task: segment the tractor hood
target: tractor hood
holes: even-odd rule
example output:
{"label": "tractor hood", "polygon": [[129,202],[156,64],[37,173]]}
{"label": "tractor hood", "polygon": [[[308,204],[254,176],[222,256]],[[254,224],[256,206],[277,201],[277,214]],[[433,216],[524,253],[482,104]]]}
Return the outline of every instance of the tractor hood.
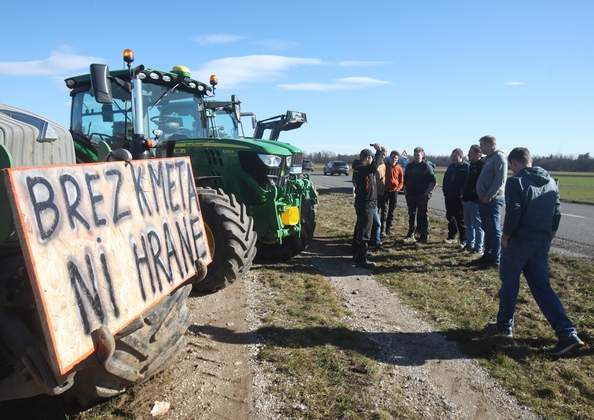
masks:
{"label": "tractor hood", "polygon": [[180,140],[176,141],[176,148],[209,147],[221,149],[223,150],[228,149],[243,151],[250,151],[262,154],[270,154],[280,156],[291,156],[295,151],[300,152],[297,148],[274,141],[263,141],[255,139],[243,138],[239,139],[235,138],[209,138],[207,139],[194,139]]}
{"label": "tractor hood", "polygon": [[287,154],[304,153],[301,149],[291,144],[274,140],[269,140],[249,138],[244,138],[244,140],[248,140],[255,143],[260,143],[267,146],[274,146],[285,149],[289,153]]}

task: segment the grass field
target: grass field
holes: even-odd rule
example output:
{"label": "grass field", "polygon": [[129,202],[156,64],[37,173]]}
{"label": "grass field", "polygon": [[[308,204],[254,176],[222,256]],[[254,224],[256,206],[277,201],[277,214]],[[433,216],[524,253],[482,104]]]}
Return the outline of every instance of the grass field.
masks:
{"label": "grass field", "polygon": [[[551,174],[554,178],[558,179],[561,198],[564,201],[578,202],[585,203],[590,203],[594,204],[594,173],[589,173],[555,172],[551,172]],[[436,176],[438,180],[438,184],[442,184],[444,174],[446,168],[438,167],[436,170]]]}
{"label": "grass field", "polygon": [[[543,348],[555,344],[555,338],[522,280],[523,286],[519,297],[513,341],[478,340],[480,329],[495,316],[497,308],[498,274],[493,270],[480,271],[468,265],[471,257],[462,253],[454,246],[442,243],[446,235],[445,223],[440,219],[431,219],[430,243],[424,246],[406,245],[401,242],[404,231],[404,213],[399,209],[396,239],[371,258],[379,264],[374,271],[375,276],[406,303],[419,311],[426,319],[442,329],[447,336],[456,341],[469,356],[476,359],[523,403],[547,418],[570,418],[579,419],[594,418],[594,350],[590,345],[575,358],[552,359],[543,352]],[[551,282],[559,294],[571,318],[576,324],[583,339],[588,343],[594,342],[594,264],[575,259],[551,255]],[[323,194],[321,200],[317,234],[350,241],[354,219],[351,196],[346,194]]]}

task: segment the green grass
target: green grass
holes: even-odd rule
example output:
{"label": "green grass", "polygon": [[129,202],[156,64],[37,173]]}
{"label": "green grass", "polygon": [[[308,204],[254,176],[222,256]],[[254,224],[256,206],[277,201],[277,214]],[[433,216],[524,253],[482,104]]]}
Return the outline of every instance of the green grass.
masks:
{"label": "green grass", "polygon": [[258,357],[272,363],[283,378],[270,391],[283,400],[282,414],[288,418],[312,418],[316,419],[339,418],[409,418],[414,415],[400,404],[402,400],[398,394],[389,399],[380,401],[379,407],[375,406],[372,389],[382,374],[382,368],[371,356],[377,352],[375,345],[363,334],[351,330],[339,320],[347,314],[343,303],[327,280],[297,258],[290,263],[256,267],[257,277],[266,287],[268,295],[259,305],[268,311],[261,321],[265,324],[257,332],[264,337],[265,344]]}
{"label": "green grass", "polygon": [[[442,243],[446,235],[445,223],[440,219],[431,219],[430,243],[425,246],[408,246],[398,242],[373,257],[380,264],[373,274],[407,304],[415,308],[428,320],[440,328],[452,339],[456,340],[469,356],[476,359],[522,402],[547,418],[594,418],[594,353],[591,346],[574,358],[551,359],[542,352],[543,348],[555,344],[555,336],[526,288],[524,279],[517,307],[515,337],[512,343],[495,340],[477,341],[478,331],[495,316],[497,309],[498,274],[493,270],[481,271],[466,266],[470,258],[452,246]],[[576,324],[582,338],[588,343],[593,343],[594,337],[594,265],[581,260],[551,255],[551,282],[563,302],[570,317]],[[351,196],[346,194],[321,195],[318,235],[348,237],[352,232],[354,213]],[[398,211],[397,238],[401,238],[405,231],[403,210]]]}
{"label": "green grass", "polygon": [[[551,172],[551,175],[559,181],[559,188],[562,200],[564,201],[584,203],[590,203],[594,204],[594,173],[584,172]],[[441,185],[443,182],[443,178],[446,168],[438,167],[435,172],[438,184]]]}

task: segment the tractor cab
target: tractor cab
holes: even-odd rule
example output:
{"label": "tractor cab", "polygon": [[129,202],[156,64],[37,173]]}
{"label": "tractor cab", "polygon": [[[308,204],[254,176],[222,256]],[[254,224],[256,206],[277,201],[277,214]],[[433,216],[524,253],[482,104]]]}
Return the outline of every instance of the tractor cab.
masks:
{"label": "tractor cab", "polygon": [[[71,90],[72,104],[70,130],[76,142],[77,158],[84,162],[97,160],[102,145],[107,145],[110,149],[123,148],[131,149],[136,135],[141,136],[139,140],[146,152],[159,145],[166,149],[168,143],[186,139],[206,137],[206,133],[200,114],[203,98],[211,92],[211,88],[205,84],[189,78],[183,67],[177,66],[169,72],[147,69],[141,66],[131,71],[123,70],[109,72],[104,90],[110,95],[103,99],[93,81],[92,75],[85,75],[66,79],[66,84]],[[133,97],[133,81],[139,86]],[[146,142],[152,133],[156,141]],[[138,105],[135,110],[134,103]]]}

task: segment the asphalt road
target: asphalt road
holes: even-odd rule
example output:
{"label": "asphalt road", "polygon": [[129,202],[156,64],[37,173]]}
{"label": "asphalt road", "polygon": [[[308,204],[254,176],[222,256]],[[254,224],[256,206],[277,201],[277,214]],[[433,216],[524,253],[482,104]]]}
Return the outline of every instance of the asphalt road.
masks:
{"label": "asphalt road", "polygon": [[[557,236],[566,241],[584,245],[590,249],[594,248],[594,205],[577,204],[569,203],[562,203],[561,208],[562,218],[559,230]],[[347,191],[348,189],[352,189],[351,176],[338,175],[330,176],[325,176],[321,174],[313,174],[312,178],[317,188],[322,189],[327,188]],[[436,188],[429,203],[429,207],[432,209],[445,212],[445,208],[443,196],[440,188]],[[403,196],[399,196],[398,206],[403,206],[405,202]]]}

